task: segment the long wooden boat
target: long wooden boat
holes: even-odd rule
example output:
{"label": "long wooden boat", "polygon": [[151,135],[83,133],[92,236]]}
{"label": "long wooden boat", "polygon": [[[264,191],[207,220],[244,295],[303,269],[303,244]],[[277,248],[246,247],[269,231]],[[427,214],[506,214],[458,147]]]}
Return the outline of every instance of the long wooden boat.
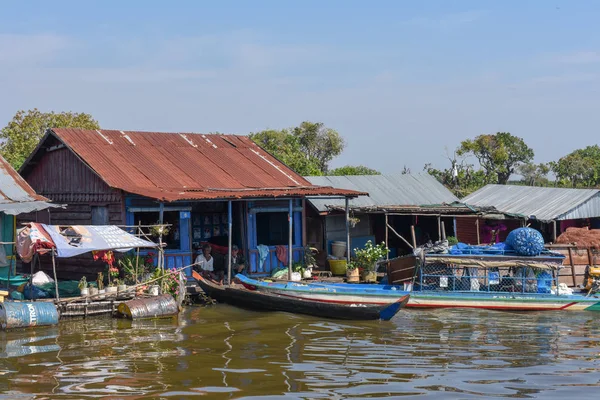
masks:
{"label": "long wooden boat", "polygon": [[199,285],[209,297],[221,302],[248,309],[267,311],[279,311],[303,314],[334,319],[353,320],[389,320],[407,304],[409,297],[407,293],[393,297],[387,297],[383,303],[366,303],[358,301],[350,302],[336,302],[322,301],[315,299],[305,299],[271,293],[266,293],[248,288],[242,285],[233,285],[229,286],[219,285],[199,275],[194,275]]}
{"label": "long wooden boat", "polygon": [[[346,301],[353,298],[369,299],[374,303],[385,302],[385,298],[411,293],[407,308],[473,308],[512,311],[583,311],[600,311],[600,296],[596,294],[588,296],[579,294],[559,294],[555,292],[537,293],[537,280],[534,284],[536,292],[514,292],[514,285],[501,290],[493,285],[485,286],[480,282],[490,281],[488,275],[470,276],[456,276],[451,273],[464,268],[452,264],[452,269],[440,268],[447,259],[437,259],[433,264],[437,267],[422,271],[413,281],[415,288],[409,292],[404,291],[402,286],[388,285],[333,283],[301,283],[293,282],[281,283],[260,281],[245,277],[239,277],[245,285],[255,287],[258,291],[297,298],[324,301]],[[524,282],[526,288],[532,278],[511,278],[516,283]],[[471,265],[478,265],[477,269],[484,269],[485,263],[471,258]],[[457,282],[477,287],[465,291]],[[529,264],[542,267],[538,259]],[[481,283],[474,285],[475,280]],[[451,282],[457,287],[453,288]]]}

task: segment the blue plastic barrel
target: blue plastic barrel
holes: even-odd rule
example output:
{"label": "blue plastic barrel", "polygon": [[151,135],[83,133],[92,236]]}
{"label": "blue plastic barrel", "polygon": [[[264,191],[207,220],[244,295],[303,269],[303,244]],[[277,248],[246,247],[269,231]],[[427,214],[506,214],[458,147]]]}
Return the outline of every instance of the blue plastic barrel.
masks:
{"label": "blue plastic barrel", "polygon": [[3,329],[7,329],[29,327],[37,326],[54,325],[58,323],[59,317],[58,311],[55,305],[50,302],[11,302],[7,301],[0,304],[0,323]]}

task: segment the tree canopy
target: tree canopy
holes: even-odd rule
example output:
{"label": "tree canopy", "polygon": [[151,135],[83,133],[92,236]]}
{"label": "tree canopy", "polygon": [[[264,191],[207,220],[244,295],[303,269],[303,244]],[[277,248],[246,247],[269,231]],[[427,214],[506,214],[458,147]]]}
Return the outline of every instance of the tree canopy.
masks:
{"label": "tree canopy", "polygon": [[521,164],[532,162],[534,155],[534,151],[526,144],[522,138],[514,136],[507,132],[499,132],[493,135],[489,134],[480,135],[473,139],[463,141],[457,151],[457,155],[472,155],[476,157],[485,174],[486,179],[486,183],[492,183],[507,184],[511,176]]}
{"label": "tree canopy", "polygon": [[0,132],[0,138],[5,140],[0,145],[0,154],[16,169],[20,168],[23,163],[35,148],[45,133],[48,128],[70,128],[99,129],[100,127],[97,121],[93,119],[91,115],[83,113],[69,112],[63,112],[57,113],[53,112],[45,113],[36,109],[26,111],[22,110],[17,112],[13,118]]}
{"label": "tree canopy", "polygon": [[597,144],[576,150],[554,162],[550,163],[551,168],[555,175],[559,184],[575,188],[580,187],[592,187],[600,185],[600,148]]}
{"label": "tree canopy", "polygon": [[354,166],[349,165],[333,169],[328,172],[327,175],[334,176],[340,176],[361,175],[378,175],[382,174],[378,171],[362,165]]}
{"label": "tree canopy", "polygon": [[315,175],[323,175],[327,173],[329,168],[329,162],[343,152],[345,144],[343,139],[338,132],[330,128],[325,127],[323,123],[304,122],[297,127],[289,129],[275,130],[266,130],[250,134],[249,137],[260,146],[302,176]]}

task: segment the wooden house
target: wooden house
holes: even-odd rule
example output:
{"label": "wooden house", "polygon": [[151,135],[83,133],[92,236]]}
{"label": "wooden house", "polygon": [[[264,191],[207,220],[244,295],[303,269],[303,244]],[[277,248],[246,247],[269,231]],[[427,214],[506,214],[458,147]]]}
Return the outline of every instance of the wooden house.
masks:
{"label": "wooden house", "polygon": [[[213,248],[227,248],[229,239],[246,253],[250,274],[263,275],[285,264],[284,259],[301,260],[306,239],[305,202],[306,197],[356,197],[360,192],[313,185],[244,136],[211,134],[141,132],[105,130],[50,129],[20,170],[21,174],[37,192],[57,203],[66,204],[66,209],[51,212],[49,222],[57,225],[110,224],[131,227],[162,223],[171,225],[166,236],[166,266],[181,267],[192,263],[195,248],[203,242],[213,242]],[[73,278],[75,272],[95,273],[101,266],[90,268],[91,260],[66,260],[58,271]]]}

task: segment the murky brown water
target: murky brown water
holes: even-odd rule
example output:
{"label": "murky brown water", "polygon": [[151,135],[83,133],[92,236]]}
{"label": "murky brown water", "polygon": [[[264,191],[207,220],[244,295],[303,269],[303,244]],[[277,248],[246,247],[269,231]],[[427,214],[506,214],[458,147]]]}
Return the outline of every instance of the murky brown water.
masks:
{"label": "murky brown water", "polygon": [[57,327],[1,333],[0,341],[0,398],[133,398],[252,398],[343,398],[429,395],[437,398],[531,397],[564,399],[568,396],[597,397],[600,392],[600,315],[591,313],[555,313],[523,314],[462,310],[403,311],[390,322],[346,323],[280,313],[254,313],[223,305],[208,308],[190,307],[177,319],[132,322],[108,319],[66,322]]}

